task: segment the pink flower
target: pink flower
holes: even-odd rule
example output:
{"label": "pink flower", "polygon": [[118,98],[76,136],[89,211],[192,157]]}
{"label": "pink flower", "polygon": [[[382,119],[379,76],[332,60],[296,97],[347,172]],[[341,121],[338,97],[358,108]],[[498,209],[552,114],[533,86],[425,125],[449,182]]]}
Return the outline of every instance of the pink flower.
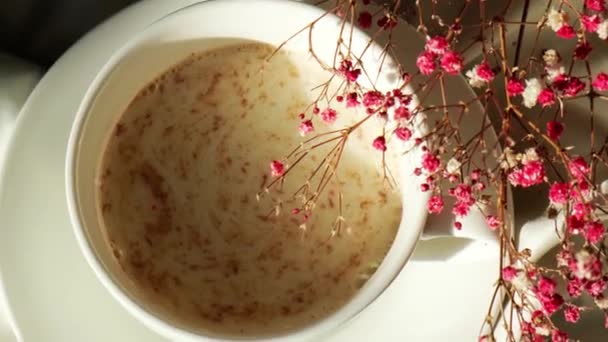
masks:
{"label": "pink flower", "polygon": [[584,158],[580,156],[578,156],[571,160],[568,165],[569,170],[572,175],[579,180],[584,178],[589,175],[590,169],[588,165]]}
{"label": "pink flower", "polygon": [[366,29],[371,27],[372,21],[372,16],[370,12],[367,11],[363,11],[359,13],[358,19],[358,23],[361,28]]}
{"label": "pink flower", "polygon": [[447,51],[449,47],[449,43],[447,39],[445,37],[441,36],[435,36],[435,37],[428,39],[425,45],[425,50],[437,55],[439,55],[443,54]]}
{"label": "pink flower", "polygon": [[566,84],[564,91],[564,95],[567,96],[571,96],[569,97],[575,96],[586,88],[586,84],[576,77],[571,77],[567,83]]}
{"label": "pink flower", "polygon": [[550,121],[546,124],[547,135],[554,141],[560,140],[559,139],[563,132],[565,128],[563,124],[558,121],[554,120]]}
{"label": "pink flower", "polygon": [[576,47],[574,51],[574,55],[575,59],[584,60],[586,59],[592,50],[592,49],[591,45],[587,42],[579,42]]}
{"label": "pink flower", "polygon": [[306,121],[302,121],[298,127],[299,132],[301,136],[305,136],[306,135],[314,130],[313,124],[311,120],[304,120]]}
{"label": "pink flower", "polygon": [[384,101],[384,96],[381,92],[377,91],[369,91],[363,94],[363,105],[366,107],[374,107],[382,105]]}
{"label": "pink flower", "polygon": [[550,106],[554,104],[555,102],[555,95],[553,91],[547,88],[543,88],[538,96],[538,102],[544,107]]}
{"label": "pink flower", "polygon": [[591,210],[590,206],[587,204],[579,202],[576,202],[572,207],[571,212],[572,210],[572,214],[580,220],[583,220]]}
{"label": "pink flower", "polygon": [[537,285],[535,289],[537,293],[537,295],[539,294],[543,297],[548,297],[554,294],[556,287],[556,283],[553,279],[543,276],[539,278],[539,280]]}
{"label": "pink flower", "polygon": [[567,322],[573,323],[577,322],[580,318],[580,312],[578,307],[571,305],[567,305],[565,309],[564,310],[564,315]]}
{"label": "pink flower", "polygon": [[330,124],[334,123],[337,118],[337,111],[331,108],[327,108],[321,112],[321,117],[324,122],[328,124]]}
{"label": "pink flower", "polygon": [[495,76],[494,72],[486,61],[483,62],[477,66],[476,71],[477,76],[481,79],[487,82],[491,82]]}
{"label": "pink flower", "polygon": [[[554,342],[568,342],[568,335],[566,332],[558,330],[559,329],[554,329],[551,333],[551,341]],[[545,340],[543,337],[543,341]]]}
{"label": "pink flower", "polygon": [[439,169],[440,165],[440,159],[435,155],[429,152],[427,152],[423,155],[422,160],[422,166],[427,172],[432,173],[436,172]]}
{"label": "pink flower", "polygon": [[571,215],[570,217],[569,215],[567,222],[567,226],[569,230],[572,234],[579,234],[584,225],[584,221],[583,221],[575,215]]}
{"label": "pink flower", "polygon": [[463,67],[463,59],[461,55],[456,52],[452,51],[446,51],[442,56],[440,60],[441,67],[445,70],[446,73],[451,74],[456,74],[460,73]]}
{"label": "pink flower", "polygon": [[399,140],[406,141],[410,139],[412,135],[412,131],[405,127],[397,127],[399,128],[395,129],[395,134]]}
{"label": "pink flower", "polygon": [[460,217],[462,217],[468,215],[471,205],[471,203],[467,201],[458,201],[454,206],[452,212],[455,216]]}
{"label": "pink flower", "polygon": [[358,100],[358,96],[356,92],[352,92],[346,95],[346,108],[350,108],[359,106],[360,104],[360,102]]}
{"label": "pink flower", "polygon": [[540,300],[544,310],[548,315],[552,314],[558,310],[564,302],[564,300],[562,296],[556,293],[555,293],[550,296],[545,298],[539,298],[539,301]]}
{"label": "pink flower", "polygon": [[591,222],[587,223],[584,234],[587,241],[592,244],[598,243],[604,239],[605,229],[603,224],[597,221],[593,221],[595,222]]}
{"label": "pink flower", "polygon": [[490,230],[495,230],[499,227],[501,222],[498,219],[495,215],[488,215],[486,218],[486,222]]}
{"label": "pink flower", "polygon": [[458,221],[455,221],[454,224],[454,228],[457,230],[461,230],[462,228],[462,223]]}
{"label": "pink flower", "polygon": [[578,278],[573,278],[568,282],[567,287],[567,291],[570,296],[574,298],[578,297],[582,294],[583,286],[583,282]]}
{"label": "pink flower", "polygon": [[386,141],[384,136],[377,136],[379,137],[375,138],[372,144],[372,145],[375,149],[383,152],[387,150]]}
{"label": "pink flower", "polygon": [[512,171],[508,176],[509,181],[515,186],[529,187],[544,182],[545,172],[543,164],[537,160],[532,160],[523,166],[523,168],[519,168]]}
{"label": "pink flower", "polygon": [[[603,291],[606,289],[607,285],[605,281],[601,279],[597,280],[588,282],[585,286],[586,291],[592,296],[595,297],[602,295]],[[601,264],[599,267],[601,268]]]}
{"label": "pink flower", "polygon": [[470,186],[464,184],[460,184],[458,185],[452,189],[450,189],[450,194],[455,197],[458,201],[467,202],[467,203],[471,202],[472,196],[472,191]]}
{"label": "pink flower", "polygon": [[564,23],[556,32],[556,34],[560,37],[564,39],[571,39],[575,37],[576,33],[573,27],[566,23]]}
{"label": "pink flower", "polygon": [[431,213],[437,214],[439,213],[443,210],[444,206],[444,202],[441,196],[439,195],[433,195],[429,200],[427,204],[427,208],[430,214]]}
{"label": "pink flower", "polygon": [[408,108],[404,106],[399,106],[401,107],[396,108],[394,114],[394,119],[398,121],[401,120],[406,120],[410,118],[410,112]]}
{"label": "pink flower", "polygon": [[282,162],[275,160],[273,160],[270,164],[271,175],[274,177],[278,177],[283,175],[285,172],[285,166]]}
{"label": "pink flower", "polygon": [[599,26],[601,22],[601,18],[596,14],[592,14],[594,15],[582,15],[581,17],[581,21],[585,30],[592,33],[597,31]]}
{"label": "pink flower", "polygon": [[522,94],[523,93],[525,88],[523,83],[519,80],[514,78],[510,78],[507,83],[507,93],[509,97],[511,97]]}
{"label": "pink flower", "polygon": [[504,280],[509,282],[513,280],[518,274],[520,271],[515,268],[511,266],[507,266],[502,269],[502,276]]}
{"label": "pink flower", "polygon": [[418,68],[423,75],[430,75],[435,71],[436,67],[435,61],[436,57],[434,53],[427,51],[423,51],[417,56],[416,64]]}
{"label": "pink flower", "polygon": [[361,73],[361,69],[353,69],[352,61],[348,60],[342,60],[339,67],[338,71],[344,75],[348,82],[356,82],[357,79]]}
{"label": "pink flower", "polygon": [[604,0],[586,0],[585,3],[587,7],[588,8],[595,11],[601,12],[605,10],[606,9],[605,5]]}
{"label": "pink flower", "polygon": [[593,88],[598,91],[607,91],[608,89],[608,74],[607,74],[603,72],[599,72],[601,73],[597,74],[595,79],[592,83]]}
{"label": "pink flower", "polygon": [[569,184],[565,183],[554,183],[551,187],[549,191],[549,195],[550,201],[554,204],[566,204],[570,197],[570,189]]}

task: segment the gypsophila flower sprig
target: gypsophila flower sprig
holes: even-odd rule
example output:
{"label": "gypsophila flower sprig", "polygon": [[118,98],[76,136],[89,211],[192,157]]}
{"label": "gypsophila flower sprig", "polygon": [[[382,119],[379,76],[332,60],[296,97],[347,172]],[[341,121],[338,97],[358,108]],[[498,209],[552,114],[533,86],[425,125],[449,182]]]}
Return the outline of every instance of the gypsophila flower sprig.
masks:
{"label": "gypsophila flower sprig", "polygon": [[[293,206],[286,212],[300,220],[305,230],[307,219],[317,211],[316,202],[335,177],[350,137],[359,130],[376,130],[368,142],[371,155],[379,161],[380,175],[388,186],[399,187],[386,160],[387,153],[401,145],[400,153],[408,153],[414,146],[423,151],[414,171],[421,178],[420,191],[431,193],[427,208],[431,215],[451,211],[456,229],[467,230],[464,218],[473,210],[480,210],[485,216],[488,229],[495,231],[500,240],[500,268],[487,316],[479,318],[482,326],[479,341],[496,341],[495,327],[505,327],[507,341],[568,341],[568,335],[554,321],[559,314],[569,324],[577,324],[587,311],[598,310],[606,316],[604,328],[608,328],[608,261],[604,220],[608,211],[608,184],[600,178],[608,169],[608,146],[597,125],[597,104],[608,101],[608,69],[602,69],[601,54],[594,54],[608,39],[608,9],[604,0],[516,0],[500,2],[503,7],[491,15],[486,0],[463,1],[450,15],[440,12],[441,0],[388,1],[379,7],[367,0],[337,0],[325,2],[331,7],[325,15],[334,14],[342,20],[333,62],[323,61],[316,53],[312,33],[320,18],[293,35],[309,35],[309,54],[332,76],[317,88],[318,97],[299,114],[300,121],[294,124],[294,133],[303,136],[302,143],[270,163],[270,177],[259,196],[281,192],[281,186],[302,160],[322,151],[318,165],[289,199],[275,200],[271,214],[280,215],[280,208],[288,203]],[[555,221],[554,232],[561,241],[553,269],[532,262],[533,250],[519,249],[513,235],[507,197],[509,187],[546,192],[547,215]],[[402,25],[413,25],[426,41],[414,59],[415,68],[409,70],[400,64],[401,80],[393,89],[377,89],[371,73],[361,61],[367,49],[357,55],[351,48],[354,26],[366,30],[372,41],[382,42],[382,57],[402,64],[395,52],[401,44],[394,31]],[[570,103],[585,103],[586,131],[575,131],[566,125]],[[448,80],[462,76],[475,91],[471,97],[450,101]],[[335,126],[343,114],[339,108],[356,108],[360,116],[347,126]],[[342,217],[342,196],[338,193],[339,203],[335,228],[331,235],[337,234],[348,217]],[[467,122],[469,111],[476,104],[485,111],[480,122]],[[567,137],[576,134],[588,137],[588,146],[570,146]],[[411,127],[419,120],[432,122],[431,129],[422,134]],[[474,134],[465,137],[462,125],[478,127]],[[591,298],[594,305],[582,306],[578,300],[581,296]],[[489,141],[487,137],[495,128],[498,138],[496,142]],[[530,6],[542,3],[543,12],[532,11]],[[432,92],[439,92],[440,101],[433,100]],[[544,47],[543,41],[558,42]],[[406,87],[413,89],[413,94],[405,92]],[[510,304],[503,308],[503,298]],[[330,127],[320,132],[317,127]]]}

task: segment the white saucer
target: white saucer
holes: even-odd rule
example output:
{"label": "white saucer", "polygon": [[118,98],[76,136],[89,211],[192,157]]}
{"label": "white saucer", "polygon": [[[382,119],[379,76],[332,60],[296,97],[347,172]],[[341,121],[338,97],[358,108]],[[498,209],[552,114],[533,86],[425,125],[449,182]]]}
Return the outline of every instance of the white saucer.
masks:
{"label": "white saucer", "polygon": [[[68,132],[81,97],[97,72],[113,52],[138,30],[169,12],[192,3],[197,0],[150,1],[134,5],[101,25],[72,47],[48,72],[32,94],[21,112],[6,162],[0,196],[0,269],[10,307],[23,341],[65,342],[78,341],[143,341],[164,341],[128,315],[99,284],[79,251],[68,219],[64,189],[64,161]],[[498,273],[498,252],[492,250],[472,262],[450,257],[450,251],[458,251],[462,245],[440,240],[420,243],[413,259],[388,290],[368,309],[346,327],[330,337],[328,341],[413,341],[475,341],[484,317],[493,283]]]}

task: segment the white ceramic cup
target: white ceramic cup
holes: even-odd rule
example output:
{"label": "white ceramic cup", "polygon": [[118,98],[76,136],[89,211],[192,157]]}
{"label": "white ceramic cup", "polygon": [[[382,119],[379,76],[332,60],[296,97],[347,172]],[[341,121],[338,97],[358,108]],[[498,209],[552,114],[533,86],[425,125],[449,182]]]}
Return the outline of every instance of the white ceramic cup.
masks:
{"label": "white ceramic cup", "polygon": [[[154,78],[193,52],[201,52],[245,40],[262,42],[277,46],[294,33],[325,13],[322,9],[297,2],[274,0],[221,0],[202,2],[174,12],[151,25],[118,51],[101,70],[85,95],[75,119],[68,145],[66,176],[68,208],[77,239],[83,253],[97,277],[117,301],[136,318],[163,336],[175,341],[228,341],[229,337],[192,332],[169,317],[163,316],[142,298],[115,261],[101,229],[96,204],[95,180],[98,165],[104,149],[106,138],[110,133],[117,118],[141,89]],[[300,341],[313,340],[339,327],[370,305],[392,282],[408,260],[421,236],[427,217],[426,204],[430,195],[419,190],[420,179],[412,173],[420,158],[420,151],[416,149],[403,157],[403,165],[398,176],[403,196],[403,210],[401,224],[392,246],[376,272],[347,304],[330,316],[305,328],[278,336],[263,338],[270,341]],[[312,37],[318,57],[331,63],[340,26],[340,19],[331,14],[316,22]],[[399,77],[398,70],[388,63],[378,77],[377,87],[391,89]],[[382,48],[373,44],[362,60],[368,70],[377,70]],[[308,52],[309,39],[306,33],[292,39],[286,47],[290,51]],[[359,30],[354,30],[352,51],[363,51],[370,38]],[[422,133],[427,129],[424,122],[418,122],[414,133]],[[447,230],[442,235],[453,235],[453,231]],[[481,221],[476,213],[472,222]],[[247,340],[260,340],[253,336]],[[371,79],[376,78],[372,71]]]}

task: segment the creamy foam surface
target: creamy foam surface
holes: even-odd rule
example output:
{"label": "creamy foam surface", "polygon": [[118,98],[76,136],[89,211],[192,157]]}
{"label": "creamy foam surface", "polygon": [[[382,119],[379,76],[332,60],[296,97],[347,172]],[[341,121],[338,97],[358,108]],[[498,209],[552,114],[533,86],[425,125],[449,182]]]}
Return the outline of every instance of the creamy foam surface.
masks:
{"label": "creamy foam surface", "polygon": [[[370,161],[370,140],[353,138],[345,152],[336,179],[325,190],[304,230],[300,228],[303,219],[288,212],[298,204],[285,202],[280,216],[271,215],[273,192],[258,202],[255,196],[267,182],[269,161],[280,157],[303,140],[296,131],[299,112],[309,104],[314,94],[309,90],[326,80],[326,75],[313,67],[314,62],[281,52],[267,62],[273,47],[249,42],[191,56],[141,91],[121,116],[110,137],[98,173],[98,206],[109,243],[120,266],[147,300],[193,330],[240,336],[257,336],[283,333],[306,326],[333,313],[351,299],[372,273],[390,248],[400,222],[401,206],[398,195],[385,189],[375,161]],[[293,172],[281,190],[284,198],[300,186],[324,156],[323,152],[306,160]],[[341,213],[346,219],[339,234],[332,236],[335,220]],[[342,117],[355,116],[354,111],[338,108]],[[343,193],[342,206],[338,194]]]}

